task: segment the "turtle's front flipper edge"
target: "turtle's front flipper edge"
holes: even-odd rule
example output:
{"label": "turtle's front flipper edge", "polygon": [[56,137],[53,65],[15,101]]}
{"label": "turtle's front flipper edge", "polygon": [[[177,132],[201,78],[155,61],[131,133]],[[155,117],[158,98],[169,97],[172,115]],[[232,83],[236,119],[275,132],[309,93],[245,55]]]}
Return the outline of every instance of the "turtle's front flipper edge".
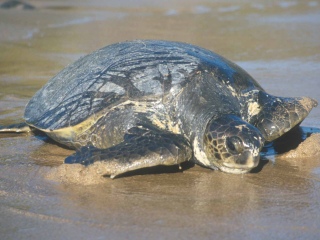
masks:
{"label": "turtle's front flipper edge", "polygon": [[162,165],[174,165],[179,164],[192,158],[192,150],[187,140],[179,135],[152,130],[133,127],[124,137],[124,141],[117,145],[106,149],[99,149],[92,146],[82,147],[74,154],[65,159],[65,163],[80,163],[84,165],[88,165],[98,161],[102,164],[104,175],[108,175],[112,178],[123,173],[138,169]]}
{"label": "turtle's front flipper edge", "polygon": [[27,123],[23,122],[21,123],[13,124],[5,126],[0,125],[0,133],[21,133],[30,132],[31,130]]}

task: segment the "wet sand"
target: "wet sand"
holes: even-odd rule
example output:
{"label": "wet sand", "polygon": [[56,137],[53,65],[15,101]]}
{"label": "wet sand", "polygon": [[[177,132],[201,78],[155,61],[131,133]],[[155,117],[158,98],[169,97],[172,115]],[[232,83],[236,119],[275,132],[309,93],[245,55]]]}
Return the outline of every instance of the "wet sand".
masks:
{"label": "wet sand", "polygon": [[[308,138],[303,143],[298,134],[280,140],[264,149],[260,166],[253,173],[240,175],[227,174],[187,164],[180,171],[178,167],[161,167],[126,175],[113,180],[100,176],[97,169],[83,169],[78,166],[62,165],[64,158],[74,152],[47,141],[45,136],[1,134],[0,142],[0,239],[232,239],[320,239],[320,162],[319,145],[320,107],[314,109],[302,125]],[[309,96],[319,101],[320,81],[320,3],[316,1],[281,1],[267,3],[263,1],[189,1],[150,1],[144,0],[122,1],[75,1],[45,1],[35,0],[28,2],[36,9],[24,10],[20,7],[12,9],[0,9],[0,125],[21,121],[24,107],[32,95],[49,79],[65,66],[89,52],[115,42],[134,39],[163,39],[189,42],[212,50],[236,62],[245,69],[271,94],[283,96]]]}

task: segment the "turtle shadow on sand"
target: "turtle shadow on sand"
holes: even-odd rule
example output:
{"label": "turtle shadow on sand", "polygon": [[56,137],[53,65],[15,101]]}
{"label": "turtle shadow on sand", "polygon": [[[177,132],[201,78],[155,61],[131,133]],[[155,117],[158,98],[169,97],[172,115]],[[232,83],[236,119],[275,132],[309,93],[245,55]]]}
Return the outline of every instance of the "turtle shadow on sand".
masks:
{"label": "turtle shadow on sand", "polygon": [[[263,168],[266,165],[270,162],[269,157],[273,157],[282,156],[297,149],[303,142],[313,134],[320,134],[320,128],[308,127],[300,126],[296,126],[288,132],[283,135],[279,138],[271,142],[267,142],[261,151],[260,156],[260,161],[257,167],[251,170],[250,173],[259,173]],[[281,158],[277,160],[282,160]]]}
{"label": "turtle shadow on sand", "polygon": [[320,128],[298,126],[297,126],[296,126],[288,132],[284,134],[284,135],[277,139],[272,142],[266,143],[264,147],[261,152],[262,157],[273,155],[280,155],[295,149],[310,136],[315,133],[320,133]]}

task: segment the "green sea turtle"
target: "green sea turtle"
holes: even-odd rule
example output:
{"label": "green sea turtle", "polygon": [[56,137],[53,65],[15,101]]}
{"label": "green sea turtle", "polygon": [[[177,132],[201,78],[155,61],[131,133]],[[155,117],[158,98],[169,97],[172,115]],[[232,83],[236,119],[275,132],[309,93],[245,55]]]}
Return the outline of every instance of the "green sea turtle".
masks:
{"label": "green sea turtle", "polygon": [[246,173],[258,165],[260,151],[266,141],[271,141],[279,137],[301,122],[318,103],[309,97],[295,98],[276,97],[269,94],[247,73],[237,65],[210,51],[193,45],[177,42],[149,40],[136,40],[107,46],[84,57],[62,70],[37,92],[26,107],[24,116],[25,124],[2,127],[2,131],[24,131],[36,129],[45,133],[60,144],[76,149],[76,153],[66,158],[64,163],[78,163],[86,165],[100,162],[101,172],[112,177],[132,170],[160,165],[174,165],[190,160],[205,167],[231,173]]}

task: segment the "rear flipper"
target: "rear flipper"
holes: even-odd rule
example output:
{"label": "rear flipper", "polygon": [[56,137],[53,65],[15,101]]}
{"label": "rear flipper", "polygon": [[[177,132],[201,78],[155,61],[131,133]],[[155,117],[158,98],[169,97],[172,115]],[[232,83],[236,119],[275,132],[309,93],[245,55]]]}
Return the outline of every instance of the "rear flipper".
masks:
{"label": "rear flipper", "polygon": [[108,175],[112,178],[120,174],[134,170],[149,167],[160,165],[175,165],[191,159],[192,155],[192,150],[188,142],[182,136],[174,134],[161,132],[143,128],[133,127],[124,137],[124,141],[114,146],[107,149],[99,149],[92,146],[84,147],[80,148],[76,153],[66,158],[64,163],[80,163],[84,165],[88,165],[98,161],[103,162],[103,170],[104,175]]}
{"label": "rear flipper", "polygon": [[30,132],[31,130],[29,126],[30,125],[26,125],[28,124],[24,122],[21,123],[13,124],[5,126],[1,126],[0,124],[0,134],[1,132],[6,133],[19,133]]}

